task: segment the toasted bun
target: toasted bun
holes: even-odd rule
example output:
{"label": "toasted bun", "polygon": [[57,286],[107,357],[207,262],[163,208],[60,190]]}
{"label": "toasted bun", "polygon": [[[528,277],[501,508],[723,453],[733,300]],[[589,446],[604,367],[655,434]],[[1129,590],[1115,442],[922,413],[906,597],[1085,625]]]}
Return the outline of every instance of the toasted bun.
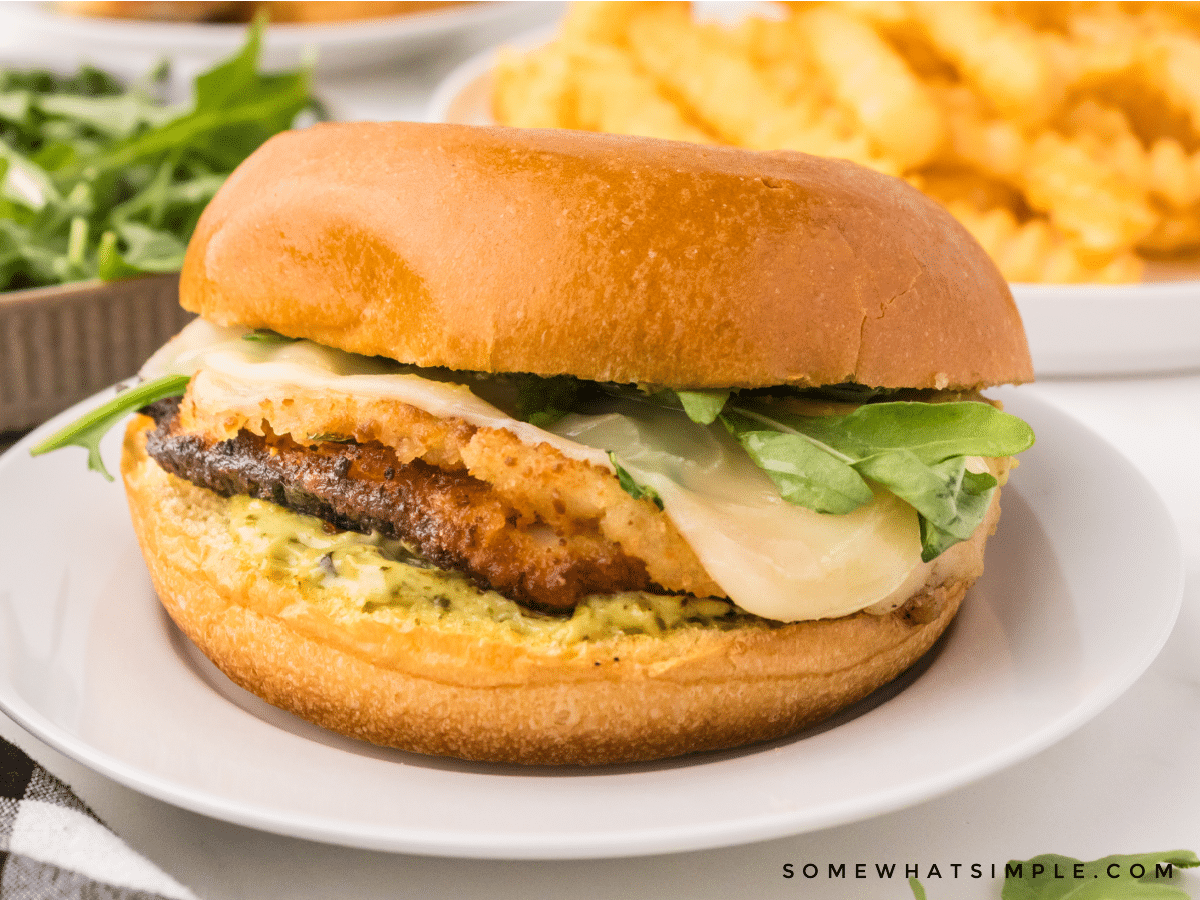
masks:
{"label": "toasted bun", "polygon": [[570,374],[590,380],[700,388],[855,382],[873,386],[966,389],[1032,379],[1032,367],[1019,315],[1004,279],[982,249],[945,210],[905,183],[854,164],[789,152],[767,153],[590,133],[403,123],[322,125],[273,137],[233,174],[204,213],[188,250],[180,287],[183,306],[217,323],[269,328],[354,352],[461,370]]}
{"label": "toasted bun", "polygon": [[890,681],[927,652],[953,618],[971,578],[961,573],[921,592],[904,611],[880,616],[863,613],[839,619],[772,626],[761,623],[729,631],[686,626],[659,636],[625,635],[565,645],[496,635],[496,629],[454,629],[411,622],[400,628],[388,610],[334,614],[303,584],[269,576],[261,560],[240,552],[229,527],[228,501],[166,473],[143,452],[149,419],[139,416],[127,430],[122,466],[134,526],[159,597],[178,626],[230,679],[266,701],[335,732],[406,750],[470,759],[531,764],[592,764],[657,759],[692,751],[731,747],[783,735],[827,716]]}

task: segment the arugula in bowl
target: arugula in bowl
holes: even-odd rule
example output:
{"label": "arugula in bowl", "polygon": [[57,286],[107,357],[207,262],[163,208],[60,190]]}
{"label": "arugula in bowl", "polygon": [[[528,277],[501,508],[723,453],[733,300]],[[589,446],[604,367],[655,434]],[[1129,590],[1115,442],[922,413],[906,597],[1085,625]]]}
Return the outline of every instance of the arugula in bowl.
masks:
{"label": "arugula in bowl", "polygon": [[106,280],[179,271],[188,240],[204,207],[232,170],[271,135],[291,127],[301,112],[319,113],[308,70],[271,74],[258,71],[263,22],[253,24],[241,52],[196,78],[192,104],[169,106],[154,96],[154,85],[163,81],[164,67],[137,85],[126,87],[103,71],[86,67],[70,77],[39,71],[0,71],[0,290],[15,290],[98,278]]}

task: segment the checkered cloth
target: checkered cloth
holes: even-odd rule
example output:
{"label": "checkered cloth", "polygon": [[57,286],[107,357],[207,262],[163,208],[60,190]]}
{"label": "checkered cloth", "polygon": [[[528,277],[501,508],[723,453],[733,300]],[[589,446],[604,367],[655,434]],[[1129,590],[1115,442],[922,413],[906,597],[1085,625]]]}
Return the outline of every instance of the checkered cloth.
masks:
{"label": "checkered cloth", "polygon": [[0,738],[0,900],[196,900],[194,893],[184,888],[117,838],[65,784],[50,774],[18,748]]}

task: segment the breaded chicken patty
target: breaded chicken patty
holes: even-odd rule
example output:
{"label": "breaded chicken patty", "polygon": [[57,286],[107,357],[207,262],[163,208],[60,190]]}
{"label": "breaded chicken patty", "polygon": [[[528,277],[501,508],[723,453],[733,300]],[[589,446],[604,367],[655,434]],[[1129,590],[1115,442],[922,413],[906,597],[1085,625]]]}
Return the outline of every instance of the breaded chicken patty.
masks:
{"label": "breaded chicken patty", "polygon": [[425,414],[413,409],[415,444],[398,448],[376,440],[362,441],[336,434],[311,436],[305,444],[260,422],[257,431],[241,428],[232,436],[219,440],[202,428],[188,428],[188,416],[180,416],[180,400],[172,397],[144,410],[158,425],[148,438],[146,451],[168,472],[225,496],[248,495],[323,519],[336,529],[379,533],[400,540],[433,565],[466,573],[480,585],[531,607],[568,610],[588,595],[644,590],[721,595],[667,519],[652,503],[627,496],[609,471],[564,457],[548,445],[528,446],[507,433],[445,420],[441,429]]}

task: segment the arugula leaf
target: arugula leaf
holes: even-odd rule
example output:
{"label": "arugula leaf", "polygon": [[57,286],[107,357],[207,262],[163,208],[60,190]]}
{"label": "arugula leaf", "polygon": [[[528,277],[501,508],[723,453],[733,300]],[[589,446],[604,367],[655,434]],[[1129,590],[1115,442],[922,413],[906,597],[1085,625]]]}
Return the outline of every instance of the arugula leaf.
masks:
{"label": "arugula leaf", "polygon": [[1056,854],[1046,854],[1022,861],[1011,861],[1007,864],[1005,881],[1001,894],[1002,900],[1144,900],[1187,900],[1189,895],[1181,888],[1166,883],[1165,867],[1186,868],[1200,866],[1200,858],[1192,851],[1168,852],[1109,856],[1088,862]]}
{"label": "arugula leaf", "polygon": [[845,457],[839,458],[803,434],[764,428],[762,422],[736,413],[729,413],[720,417],[723,424],[738,440],[751,458],[774,482],[785,500],[822,513],[846,514],[871,501],[874,497],[870,488]]}
{"label": "arugula leaf", "polygon": [[[966,539],[939,526],[922,514],[919,518],[920,534],[922,545],[922,561],[929,562],[954,545]],[[991,487],[979,491],[977,495],[981,501],[981,511],[978,518],[966,521],[982,521],[982,516],[990,503],[996,485],[993,478]],[[991,477],[986,475],[973,476],[980,479]],[[974,475],[968,472],[968,476]]]}
{"label": "arugula leaf", "polygon": [[844,416],[801,416],[768,404],[731,408],[719,417],[789,501],[823,513],[848,513],[872,498],[863,476],[887,488],[916,509],[920,517],[923,561],[930,561],[955,544],[970,537],[986,513],[997,483],[993,475],[966,470],[966,456],[1009,456],[1029,448],[1035,437],[1026,423],[987,404],[969,401],[937,404],[906,402],[884,402],[865,405]]}
{"label": "arugula leaf", "polygon": [[69,76],[62,76],[46,71],[39,70],[24,72],[0,72],[0,90],[29,90],[43,93],[61,90],[70,93],[85,96],[99,96],[119,94],[124,90],[121,84],[113,75],[86,64],[76,74]]}
{"label": "arugula leaf", "polygon": [[922,557],[927,563],[952,545],[969,538],[986,513],[998,482],[990,473],[976,473],[966,470],[966,457],[956,456],[932,465],[926,465],[910,450],[898,450],[869,457],[856,464],[854,469],[886,487],[921,513]]}
{"label": "arugula leaf", "polygon": [[993,457],[1011,455],[1029,448],[1034,442],[1033,432],[1026,423],[985,403],[966,401],[942,403],[925,403],[906,401],[868,403],[843,416],[817,417],[779,416],[791,425],[796,419],[807,419],[802,430],[847,455],[862,459],[889,450],[908,450],[925,464],[935,463],[956,455]]}
{"label": "arugula leaf", "polygon": [[144,126],[156,127],[175,117],[179,113],[168,107],[157,106],[147,103],[144,98],[133,94],[115,96],[89,97],[74,95],[51,95],[38,99],[40,110],[47,115],[76,120],[102,134],[115,138],[125,138]]}
{"label": "arugula leaf", "polygon": [[122,264],[132,270],[139,272],[167,274],[179,270],[186,250],[186,243],[167,231],[152,228],[136,222],[130,222],[117,225],[116,232],[118,240],[123,241],[128,249],[119,257]]}
{"label": "arugula leaf", "polygon": [[703,425],[708,425],[714,422],[726,404],[731,394],[729,390],[723,391],[676,391],[675,393],[685,412],[693,422]]}
{"label": "arugula leaf", "polygon": [[608,451],[607,455],[616,472],[620,486],[628,494],[635,499],[651,499],[659,509],[663,509],[663,503],[659,494],[652,488],[638,483],[627,470],[622,467],[617,461],[615,455],[612,451]]}
{"label": "arugula leaf", "polygon": [[118,394],[111,400],[68,425],[31,449],[31,455],[36,456],[68,446],[79,446],[88,450],[88,468],[100,472],[107,480],[112,481],[113,477],[105,467],[99,451],[99,443],[108,431],[130,412],[163,398],[182,395],[191,377],[181,375],[168,375],[146,382]]}
{"label": "arugula leaf", "polygon": [[914,900],[927,900],[926,892],[920,882],[916,877],[909,877],[908,882],[914,896]]}
{"label": "arugula leaf", "polygon": [[114,280],[135,276],[141,273],[135,266],[127,264],[117,248],[117,234],[113,231],[106,231],[101,237],[97,252],[97,275],[104,280]]}
{"label": "arugula leaf", "polygon": [[[905,401],[866,402],[845,416],[802,416],[758,392],[747,392],[732,402],[733,391],[677,391],[665,389],[649,394],[627,386],[591,384],[570,379],[561,386],[553,380],[524,375],[519,387],[518,417],[538,425],[550,425],[587,399],[595,389],[612,396],[642,400],[682,409],[694,423],[706,425],[719,420],[760,468],[771,478],[785,500],[825,514],[847,514],[873,499],[868,479],[890,490],[918,511],[923,561],[930,561],[955,544],[969,538],[986,514],[998,482],[991,474],[968,471],[966,457],[1004,457],[1024,451],[1035,441],[1028,424],[985,403],[971,401],[932,403]],[[839,388],[846,399],[870,399],[881,392],[849,385]]]}
{"label": "arugula leaf", "polygon": [[6,198],[24,204],[34,214],[49,205],[63,203],[64,199],[54,181],[46,171],[20,148],[12,144],[6,139],[0,142],[0,157],[6,162],[5,171],[4,190]]}
{"label": "arugula leaf", "polygon": [[516,375],[516,418],[539,427],[546,427],[555,423],[574,409],[583,383],[572,376],[543,377],[530,374]]}
{"label": "arugula leaf", "polygon": [[298,342],[300,339],[285,336],[269,329],[257,329],[242,335],[242,340],[255,343],[260,343],[266,345],[271,345],[288,344]]}
{"label": "arugula leaf", "polygon": [[197,110],[218,110],[237,100],[241,92],[254,89],[258,60],[261,47],[263,22],[260,15],[248,32],[246,43],[239,53],[197,77],[195,81],[195,106]]}

